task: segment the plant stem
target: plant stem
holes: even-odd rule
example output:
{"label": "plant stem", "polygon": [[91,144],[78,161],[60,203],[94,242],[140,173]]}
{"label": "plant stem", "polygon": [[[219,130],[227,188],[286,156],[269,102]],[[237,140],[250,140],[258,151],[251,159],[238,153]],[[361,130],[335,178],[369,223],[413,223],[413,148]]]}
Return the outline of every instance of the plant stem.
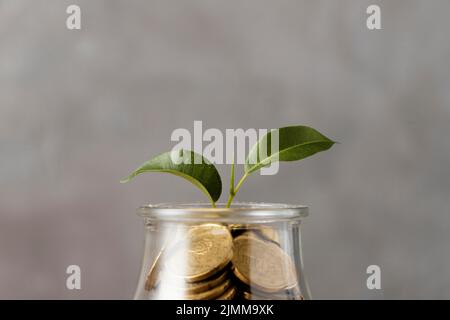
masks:
{"label": "plant stem", "polygon": [[231,166],[230,183],[229,192],[230,194],[234,193],[235,174],[235,165],[234,160],[233,158],[232,168]]}
{"label": "plant stem", "polygon": [[248,173],[245,173],[239,181],[236,186],[237,187],[230,188],[230,195],[227,203],[226,208],[229,208],[230,207],[232,202],[234,198],[234,197],[239,190],[245,180],[248,176]]}

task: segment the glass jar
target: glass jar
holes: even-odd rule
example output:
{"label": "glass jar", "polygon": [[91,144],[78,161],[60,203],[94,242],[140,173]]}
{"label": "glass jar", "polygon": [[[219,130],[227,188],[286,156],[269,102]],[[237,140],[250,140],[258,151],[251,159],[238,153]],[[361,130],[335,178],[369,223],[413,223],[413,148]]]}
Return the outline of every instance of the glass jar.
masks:
{"label": "glass jar", "polygon": [[303,218],[308,215],[308,207],[282,204],[250,203],[235,203],[230,209],[220,204],[214,209],[207,204],[184,204],[180,205],[164,204],[143,206],[138,209],[138,214],[145,219],[145,244],[141,271],[134,299],[202,300],[207,299],[229,300],[236,299],[259,300],[296,300],[311,299],[304,271],[301,249],[300,225]]}

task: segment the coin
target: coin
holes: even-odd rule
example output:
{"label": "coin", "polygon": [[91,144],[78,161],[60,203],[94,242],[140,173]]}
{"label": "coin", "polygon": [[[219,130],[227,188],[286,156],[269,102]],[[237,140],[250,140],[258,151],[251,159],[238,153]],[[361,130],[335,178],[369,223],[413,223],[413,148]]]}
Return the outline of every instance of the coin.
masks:
{"label": "coin", "polygon": [[280,242],[278,232],[274,228],[267,226],[261,226],[253,231],[262,238],[266,240],[271,241],[277,244]]}
{"label": "coin", "polygon": [[145,290],[149,291],[153,288],[154,288],[158,279],[159,273],[160,271],[161,257],[164,251],[164,249],[160,251],[152,265],[147,275],[146,281],[145,284]]}
{"label": "coin", "polygon": [[184,298],[184,299],[189,300],[209,300],[214,299],[224,294],[231,285],[232,284],[230,279],[228,279],[216,287],[215,287],[210,290],[195,294],[186,294]]}
{"label": "coin", "polygon": [[166,256],[165,267],[175,276],[182,277],[188,282],[194,282],[203,280],[223,269],[231,260],[233,253],[232,249],[233,241],[230,232],[227,227],[215,224],[204,224],[188,228],[187,233],[182,241],[170,251],[170,255]]}
{"label": "coin", "polygon": [[178,281],[173,283],[173,289],[184,292],[188,294],[193,294],[202,292],[207,291],[217,286],[222,283],[229,278],[230,273],[229,269],[215,275],[210,278],[200,281],[191,283],[183,281],[183,282]]}
{"label": "coin", "polygon": [[248,230],[249,226],[244,224],[229,224],[228,227],[233,237],[236,237],[240,235]]}
{"label": "coin", "polygon": [[234,239],[233,243],[234,249],[234,254],[232,260],[234,268],[233,271],[237,278],[247,285],[255,286],[262,291],[267,292],[276,292],[285,289],[293,288],[297,285],[297,281],[294,266],[289,256],[278,246],[271,242],[265,241],[253,236],[242,235]]}
{"label": "coin", "polygon": [[215,299],[218,300],[231,300],[236,296],[237,292],[237,291],[236,287],[232,286],[224,293],[220,296]]}
{"label": "coin", "polygon": [[149,291],[155,287],[160,279],[159,278],[160,272],[162,268],[162,262],[165,258],[164,256],[165,252],[170,252],[172,247],[176,240],[179,236],[179,232],[180,228],[176,227],[171,233],[170,237],[166,239],[160,251],[156,257],[154,261],[147,274],[145,285],[145,290]]}
{"label": "coin", "polygon": [[[262,300],[266,299],[273,300],[303,300],[300,290],[299,286],[296,286],[290,289],[286,289],[274,292],[267,292],[263,291],[256,287],[252,285],[246,285],[235,276],[233,277],[237,287],[241,293],[241,294],[244,299],[246,295],[248,298],[250,294],[255,297],[252,299]],[[244,297],[244,292],[246,294]]]}

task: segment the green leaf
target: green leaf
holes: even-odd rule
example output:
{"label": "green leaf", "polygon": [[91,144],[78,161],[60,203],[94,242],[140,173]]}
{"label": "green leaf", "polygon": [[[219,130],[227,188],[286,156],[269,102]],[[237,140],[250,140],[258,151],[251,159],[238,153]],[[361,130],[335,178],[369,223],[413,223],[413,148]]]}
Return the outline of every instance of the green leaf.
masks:
{"label": "green leaf", "polygon": [[[245,174],[247,175],[264,167],[268,166],[272,163],[278,161],[296,161],[310,156],[318,152],[324,151],[330,148],[335,142],[331,140],[316,130],[306,126],[290,126],[273,130],[262,137],[254,147],[250,151],[245,164]],[[272,140],[278,136],[279,141],[277,150],[272,150]]]}
{"label": "green leaf", "polygon": [[132,173],[129,177],[121,181],[121,183],[126,183],[138,175],[145,172],[161,172],[170,173],[180,177],[184,178],[192,183],[208,196],[213,206],[220,197],[222,190],[222,185],[220,176],[214,165],[210,163],[207,159],[196,153],[188,150],[178,150],[161,154],[146,162]]}

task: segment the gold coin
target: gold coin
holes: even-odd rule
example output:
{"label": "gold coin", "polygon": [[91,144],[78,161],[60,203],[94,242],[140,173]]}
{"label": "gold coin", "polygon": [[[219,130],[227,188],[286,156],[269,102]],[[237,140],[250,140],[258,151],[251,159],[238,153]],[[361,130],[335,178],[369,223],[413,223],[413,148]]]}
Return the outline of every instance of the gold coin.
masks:
{"label": "gold coin", "polygon": [[234,272],[237,278],[247,285],[257,288],[265,292],[276,292],[285,289],[294,288],[297,284],[295,269],[291,259],[280,247],[273,243],[265,241],[253,236],[242,235],[234,239],[234,254],[232,260],[234,267]]}
{"label": "gold coin", "polygon": [[230,271],[226,269],[226,271],[207,279],[197,282],[190,283],[186,282],[178,282],[174,283],[174,290],[180,291],[189,294],[193,294],[202,292],[207,291],[217,286],[225,281],[229,277]]}
{"label": "gold coin", "polygon": [[236,295],[237,291],[236,287],[232,286],[224,293],[220,296],[215,299],[217,300],[232,300]]}
{"label": "gold coin", "polygon": [[246,225],[242,224],[228,224],[228,227],[230,230],[231,231],[243,229],[246,229]]}
{"label": "gold coin", "polygon": [[266,240],[271,241],[278,244],[279,242],[279,237],[278,232],[274,228],[267,226],[262,226],[253,231],[259,236]]}
{"label": "gold coin", "polygon": [[159,278],[162,267],[162,262],[165,258],[164,253],[170,250],[174,243],[174,239],[176,239],[179,232],[178,233],[179,227],[172,233],[170,238],[166,240],[162,248],[158,254],[148,272],[145,284],[145,290],[149,291],[155,287],[160,280]]}
{"label": "gold coin", "polygon": [[236,237],[240,235],[244,232],[246,232],[249,228],[249,226],[244,224],[229,224],[228,227],[233,237]]}
{"label": "gold coin", "polygon": [[145,290],[149,291],[153,288],[154,288],[158,279],[158,276],[161,268],[160,267],[161,257],[163,253],[164,249],[160,251],[152,265],[147,275],[146,281],[145,284]]}
{"label": "gold coin", "polygon": [[175,276],[182,277],[188,282],[194,282],[203,280],[223,269],[231,260],[233,253],[232,248],[233,244],[231,235],[227,227],[215,224],[204,224],[195,226],[189,228],[183,240],[168,253],[165,263],[168,270]]}
{"label": "gold coin", "polygon": [[257,229],[253,229],[255,230],[249,230],[242,233],[240,234],[243,235],[244,235],[248,237],[252,237],[263,240],[269,242],[274,243],[279,246],[279,243],[269,238],[262,233]]}
{"label": "gold coin", "polygon": [[224,294],[231,285],[231,281],[232,280],[228,279],[216,287],[210,290],[203,292],[195,294],[186,294],[184,298],[188,300],[209,300],[214,299]]}

